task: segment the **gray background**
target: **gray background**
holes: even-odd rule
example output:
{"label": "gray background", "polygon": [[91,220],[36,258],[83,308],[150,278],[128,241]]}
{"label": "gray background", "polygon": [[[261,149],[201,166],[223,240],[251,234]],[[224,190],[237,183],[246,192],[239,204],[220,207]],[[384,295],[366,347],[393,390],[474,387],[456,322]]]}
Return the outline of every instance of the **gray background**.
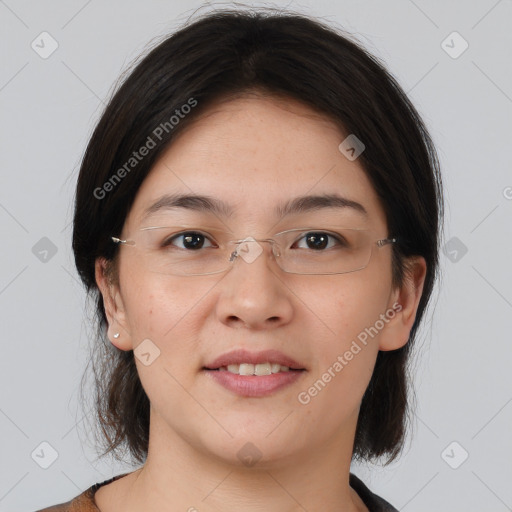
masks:
{"label": "gray background", "polygon": [[[443,244],[449,244],[441,259],[443,276],[434,316],[424,326],[414,371],[418,405],[413,432],[401,459],[387,468],[352,468],[370,487],[402,511],[512,511],[512,388],[511,384],[512,242],[512,179],[510,150],[512,102],[512,2],[508,0],[455,1],[395,0],[386,2],[318,0],[314,3],[274,3],[320,17],[344,27],[387,64],[422,113],[437,145],[441,159],[448,207]],[[0,0],[2,66],[0,71],[1,149],[0,224],[3,242],[0,257],[1,372],[0,437],[1,448],[0,511],[29,511],[70,499],[93,483],[132,468],[97,459],[77,399],[77,389],[85,366],[90,333],[88,316],[84,314],[84,293],[75,272],[70,247],[73,190],[78,166],[90,133],[119,74],[153,38],[175,30],[202,3],[178,1],[37,1]],[[58,49],[45,60],[31,48],[32,41],[51,50],[50,40],[38,36],[45,30],[58,42]],[[51,450],[39,443],[48,442],[59,456],[46,470],[39,465],[51,462]]]}

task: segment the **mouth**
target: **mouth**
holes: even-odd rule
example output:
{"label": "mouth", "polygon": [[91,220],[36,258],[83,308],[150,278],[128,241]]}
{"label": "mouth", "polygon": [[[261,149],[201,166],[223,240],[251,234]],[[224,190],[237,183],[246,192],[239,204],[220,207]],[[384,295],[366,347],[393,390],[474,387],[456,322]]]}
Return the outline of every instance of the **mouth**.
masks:
{"label": "mouth", "polygon": [[283,372],[300,372],[306,370],[302,368],[291,368],[288,366],[277,363],[266,362],[266,363],[253,364],[249,363],[231,364],[217,368],[204,368],[202,369],[213,371],[227,371],[235,375],[252,376],[262,376],[280,373]]}
{"label": "mouth", "polygon": [[258,352],[253,352],[243,349],[239,349],[223,354],[204,366],[203,368],[207,370],[216,370],[220,371],[224,370],[243,375],[268,375],[282,371],[302,370],[306,370],[305,366],[301,364],[289,356],[277,350],[266,350]]}
{"label": "mouth", "polygon": [[254,353],[243,350],[235,350],[219,357],[202,368],[203,372],[224,388],[240,396],[249,397],[262,397],[271,395],[295,382],[308,370],[293,359],[280,352],[272,350]]}

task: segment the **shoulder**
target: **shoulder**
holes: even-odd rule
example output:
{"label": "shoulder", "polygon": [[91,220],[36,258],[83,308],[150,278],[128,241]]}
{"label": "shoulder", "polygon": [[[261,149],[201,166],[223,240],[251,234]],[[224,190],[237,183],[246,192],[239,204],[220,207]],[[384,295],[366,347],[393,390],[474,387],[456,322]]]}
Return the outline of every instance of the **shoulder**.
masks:
{"label": "shoulder", "polygon": [[64,512],[69,510],[69,506],[71,502],[67,502],[62,504],[56,505],[42,509],[41,509],[35,512]]}
{"label": "shoulder", "polygon": [[118,475],[99,483],[96,483],[69,501],[58,504],[36,511],[37,512],[101,512],[96,505],[94,498],[95,493],[99,488],[127,475],[129,473],[123,473],[125,474]]}
{"label": "shoulder", "polygon": [[349,480],[350,485],[358,494],[364,503],[368,508],[370,512],[398,512],[398,510],[381,497],[375,494],[354,474],[350,473]]}
{"label": "shoulder", "polygon": [[91,493],[92,487],[85,491],[68,502],[62,503],[45,508],[35,512],[99,512],[99,509],[95,505],[93,497],[93,493]]}

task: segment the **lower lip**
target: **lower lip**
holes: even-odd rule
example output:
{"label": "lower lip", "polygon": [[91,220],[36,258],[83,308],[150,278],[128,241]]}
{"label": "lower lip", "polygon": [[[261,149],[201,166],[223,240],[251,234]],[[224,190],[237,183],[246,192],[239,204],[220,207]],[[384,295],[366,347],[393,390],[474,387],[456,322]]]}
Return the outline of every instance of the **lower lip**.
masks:
{"label": "lower lip", "polygon": [[292,384],[304,374],[306,370],[282,372],[261,376],[247,376],[235,374],[225,370],[204,370],[208,375],[225,388],[240,396],[251,397],[261,397],[268,396]]}

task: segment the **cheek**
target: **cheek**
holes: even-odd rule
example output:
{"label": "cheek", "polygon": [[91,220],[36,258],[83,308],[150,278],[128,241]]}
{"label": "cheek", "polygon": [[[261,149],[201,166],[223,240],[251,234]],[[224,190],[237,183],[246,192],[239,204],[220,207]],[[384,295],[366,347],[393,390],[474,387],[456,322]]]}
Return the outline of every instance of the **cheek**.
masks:
{"label": "cheek", "polygon": [[[308,318],[308,322],[310,331],[315,338],[312,342],[321,344],[331,358],[333,352],[342,350],[379,320],[381,314],[385,313],[390,291],[390,281],[383,272],[372,271],[368,268],[360,272],[334,276],[315,276],[314,281],[297,281],[289,286],[301,302],[301,312],[299,317]],[[363,334],[359,337],[365,338]]]}
{"label": "cheek", "polygon": [[160,276],[145,274],[143,278],[135,280],[126,288],[125,295],[129,296],[126,310],[133,346],[137,347],[144,340],[150,340],[152,344],[141,345],[141,349],[149,346],[152,353],[157,354],[147,366],[142,359],[135,357],[140,380],[151,402],[160,408],[173,407],[183,399],[183,388],[189,389],[198,370],[197,355],[200,351],[200,331],[204,321],[204,295],[209,291],[202,286],[190,286],[186,281],[167,276]]}
{"label": "cheek", "polygon": [[126,285],[123,291],[127,321],[136,345],[138,339],[150,338],[154,339],[155,343],[165,345],[172,344],[177,338],[191,337],[197,327],[203,297],[208,290],[205,286],[198,286],[187,281],[194,278],[183,279],[146,272],[133,277]]}
{"label": "cheek", "polygon": [[340,419],[358,410],[360,402],[371,378],[378,352],[378,340],[384,324],[380,318],[385,313],[390,290],[390,281],[387,274],[377,268],[368,268],[361,272],[342,275],[331,278],[316,289],[312,286],[305,286],[297,292],[306,305],[304,312],[309,319],[309,332],[316,333],[310,341],[314,352],[314,363],[309,377],[302,388],[299,402],[306,406],[313,417],[325,417],[325,410],[333,411],[332,421],[322,423],[322,428],[330,429]]}
{"label": "cheek", "polygon": [[337,283],[332,282],[323,294],[309,294],[308,299],[309,310],[322,313],[309,314],[310,321],[318,325],[317,332],[325,335],[315,337],[311,340],[314,356],[314,362],[309,377],[304,383],[297,398],[318,430],[326,435],[333,434],[343,420],[353,414],[357,414],[362,398],[371,378],[378,352],[379,329],[375,329],[375,325],[379,326],[380,315],[385,313],[389,290],[380,283],[367,279],[355,274],[341,276]]}

